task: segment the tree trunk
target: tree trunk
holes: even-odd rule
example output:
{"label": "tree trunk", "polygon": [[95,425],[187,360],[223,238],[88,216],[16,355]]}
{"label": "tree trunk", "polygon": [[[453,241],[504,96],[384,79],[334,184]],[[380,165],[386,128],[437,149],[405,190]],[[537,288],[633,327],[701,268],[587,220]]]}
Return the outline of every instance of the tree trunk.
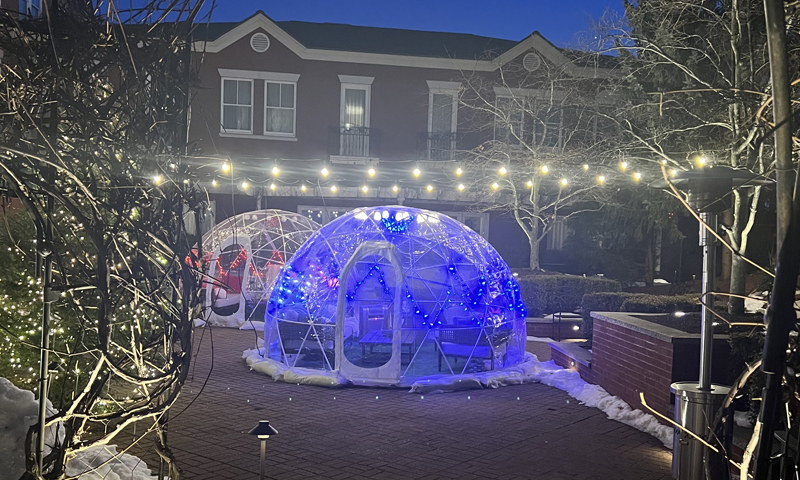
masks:
{"label": "tree trunk", "polygon": [[655,265],[654,258],[654,250],[655,248],[653,231],[652,230],[645,235],[645,265],[644,280],[647,286],[652,286],[654,281],[654,269]]}
{"label": "tree trunk", "polygon": [[541,271],[540,260],[540,246],[541,240],[539,237],[539,226],[537,222],[527,233],[530,247],[529,266],[530,270]]}
{"label": "tree trunk", "polygon": [[[730,289],[730,293],[734,295],[746,295],[746,285],[747,263],[738,256],[733,254],[731,264]],[[728,313],[733,314],[744,314],[744,299],[732,297],[730,297],[728,303]]]}

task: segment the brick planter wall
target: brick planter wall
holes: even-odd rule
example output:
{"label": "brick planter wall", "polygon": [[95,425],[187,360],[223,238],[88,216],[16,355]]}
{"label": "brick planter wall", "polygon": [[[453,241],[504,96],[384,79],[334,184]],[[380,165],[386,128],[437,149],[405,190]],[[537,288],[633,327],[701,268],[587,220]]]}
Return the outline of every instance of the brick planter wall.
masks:
{"label": "brick planter wall", "polygon": [[[673,413],[672,397],[669,387],[672,382],[697,380],[699,365],[699,335],[686,333],[637,318],[628,314],[592,312],[594,323],[591,366],[596,383],[613,395],[619,396],[633,408],[642,408],[638,392],[643,392],[648,405],[671,418]],[[725,335],[716,335],[713,349],[712,378],[714,382],[724,383],[727,375],[727,365],[730,349]]]}

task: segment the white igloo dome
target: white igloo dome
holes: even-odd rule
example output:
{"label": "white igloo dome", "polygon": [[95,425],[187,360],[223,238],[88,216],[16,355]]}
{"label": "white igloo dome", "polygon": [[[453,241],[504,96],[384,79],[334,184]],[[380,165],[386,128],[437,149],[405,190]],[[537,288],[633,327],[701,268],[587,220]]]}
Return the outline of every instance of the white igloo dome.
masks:
{"label": "white igloo dome", "polygon": [[282,266],[319,227],[317,223],[302,215],[280,210],[259,210],[236,215],[221,222],[203,236],[203,247],[206,257],[210,281],[205,285],[205,305],[207,309],[207,321],[212,324],[239,327],[255,312],[259,311],[258,305],[266,302]]}
{"label": "white igloo dome", "polygon": [[522,361],[525,353],[525,310],[516,281],[506,263],[487,241],[466,226],[443,214],[408,207],[393,206],[359,208],[329,223],[313,234],[281,270],[269,300],[265,317],[265,355],[289,368],[317,369],[332,372],[358,384],[404,384],[419,377],[483,372],[512,366]]}

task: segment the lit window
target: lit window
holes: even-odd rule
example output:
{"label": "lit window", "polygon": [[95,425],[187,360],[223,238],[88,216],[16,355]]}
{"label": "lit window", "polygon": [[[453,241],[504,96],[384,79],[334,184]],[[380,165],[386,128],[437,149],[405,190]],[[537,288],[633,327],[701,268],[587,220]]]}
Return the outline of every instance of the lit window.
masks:
{"label": "lit window", "polygon": [[247,133],[252,133],[252,80],[222,79],[222,132]]}
{"label": "lit window", "polygon": [[295,135],[295,129],[296,84],[292,83],[265,82],[266,95],[265,130],[265,134],[276,134]]}

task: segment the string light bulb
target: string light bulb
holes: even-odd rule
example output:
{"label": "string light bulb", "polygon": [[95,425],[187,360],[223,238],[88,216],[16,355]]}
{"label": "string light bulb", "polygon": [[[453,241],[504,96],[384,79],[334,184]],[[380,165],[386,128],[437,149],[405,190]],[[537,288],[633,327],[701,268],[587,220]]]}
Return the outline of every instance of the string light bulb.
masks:
{"label": "string light bulb", "polygon": [[670,173],[672,177],[676,176],[677,172],[677,170],[676,169],[672,169]]}
{"label": "string light bulb", "polygon": [[499,184],[496,182],[495,182],[490,186],[495,190],[499,188]]}
{"label": "string light bulb", "polygon": [[335,184],[330,187],[331,192],[336,193],[338,189]]}
{"label": "string light bulb", "polygon": [[329,171],[327,167],[323,167],[320,172],[323,177],[324,177],[328,176],[329,172]]}
{"label": "string light bulb", "polygon": [[528,180],[526,183],[526,186],[530,188],[532,188],[533,184],[532,180]]}
{"label": "string light bulb", "polygon": [[624,161],[620,163],[620,169],[624,171],[625,170],[628,168],[628,162],[626,161]]}
{"label": "string light bulb", "polygon": [[432,192],[433,190],[433,186],[429,184],[430,185],[427,185],[426,189],[428,192]]}
{"label": "string light bulb", "polygon": [[230,171],[230,165],[226,162],[224,162],[221,167],[222,171],[226,173]]}
{"label": "string light bulb", "polygon": [[367,172],[370,177],[374,177],[376,173],[376,170],[372,167],[370,167]]}
{"label": "string light bulb", "polygon": [[459,191],[463,191],[465,190],[465,186],[463,184],[459,184],[457,188],[458,188]]}
{"label": "string light bulb", "polygon": [[567,186],[569,182],[567,178],[562,178],[560,181],[561,186]]}
{"label": "string light bulb", "polygon": [[634,176],[634,180],[639,181],[642,179],[642,174],[639,172],[635,172],[633,178]]}
{"label": "string light bulb", "polygon": [[587,170],[588,172],[589,166],[588,164],[584,164],[583,167],[583,168],[586,172]]}
{"label": "string light bulb", "polygon": [[393,192],[397,193],[399,191],[399,187],[397,185],[393,185],[392,190]]}
{"label": "string light bulb", "polygon": [[273,191],[275,191],[277,187],[276,184],[272,183],[270,186],[270,189]]}
{"label": "string light bulb", "polygon": [[598,183],[602,184],[605,183],[606,179],[607,178],[603,175],[599,175],[597,178]]}
{"label": "string light bulb", "polygon": [[280,169],[276,166],[274,166],[271,171],[273,176],[278,176],[280,173]]}
{"label": "string light bulb", "polygon": [[544,174],[547,174],[549,171],[549,167],[547,165],[543,165],[541,168],[541,172]]}
{"label": "string light bulb", "polygon": [[241,184],[241,188],[244,190],[248,189],[249,185],[248,182],[244,181]]}
{"label": "string light bulb", "polygon": [[161,175],[155,175],[153,178],[154,183],[156,184],[160,184],[162,180],[162,179]]}
{"label": "string light bulb", "polygon": [[499,174],[502,175],[506,175],[508,171],[507,170],[505,166],[502,166],[498,171]]}
{"label": "string light bulb", "polygon": [[421,174],[421,170],[419,168],[415,168],[412,173],[415,177],[419,177]]}
{"label": "string light bulb", "polygon": [[457,176],[461,176],[463,173],[463,171],[461,167],[459,167],[455,170],[455,173]]}
{"label": "string light bulb", "polygon": [[217,179],[213,179],[212,182],[212,186],[215,187],[218,185],[218,184],[216,180]]}
{"label": "string light bulb", "polygon": [[706,165],[707,164],[707,160],[704,156],[700,156],[698,159],[697,164],[698,162],[698,166],[702,167]]}
{"label": "string light bulb", "polygon": [[361,191],[366,194],[367,192],[368,194],[369,189],[367,185],[365,185],[361,187]]}
{"label": "string light bulb", "polygon": [[304,183],[300,188],[302,192],[305,192],[307,189],[306,185]]}

